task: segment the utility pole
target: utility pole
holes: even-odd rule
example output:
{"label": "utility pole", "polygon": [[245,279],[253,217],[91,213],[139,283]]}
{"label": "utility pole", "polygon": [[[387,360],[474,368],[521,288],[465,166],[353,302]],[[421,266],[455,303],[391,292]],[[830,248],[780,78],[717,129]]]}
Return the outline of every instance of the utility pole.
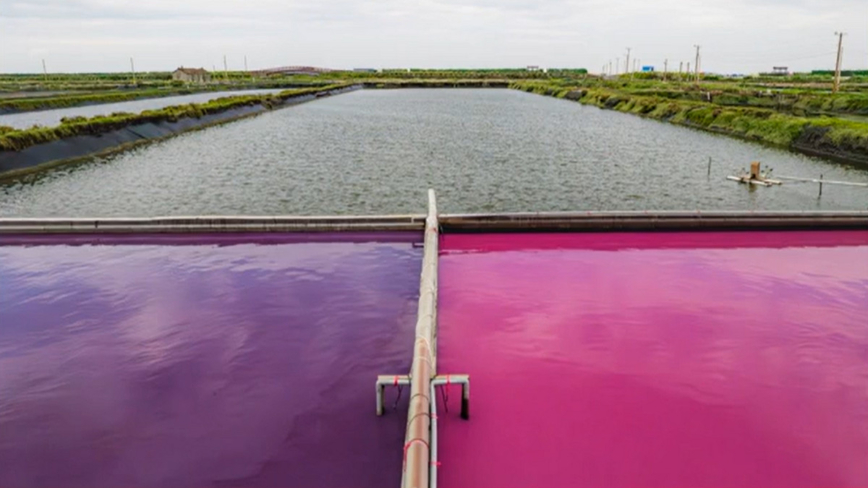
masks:
{"label": "utility pole", "polygon": [[613,73],[613,71],[612,60],[609,60],[609,66],[608,70],[610,77]]}
{"label": "utility pole", "polygon": [[620,57],[616,58],[615,69],[615,75],[619,75],[620,73]]}
{"label": "utility pole", "polygon": [[224,79],[227,83],[228,81],[228,71],[226,55],[224,53],[223,57],[224,71]]}
{"label": "utility pole", "polygon": [[42,64],[44,76],[45,81],[47,82],[48,79],[47,72],[46,64],[44,59],[42,59]]}
{"label": "utility pole", "polygon": [[840,89],[841,69],[842,65],[843,45],[843,36],[846,34],[842,32],[836,32],[835,35],[837,35],[839,38],[836,62],[835,76],[833,88],[833,93],[837,93]]}
{"label": "utility pole", "polygon": [[134,64],[134,61],[132,57],[130,57],[130,61],[132,76],[133,83],[134,85],[137,84],[136,75]]}
{"label": "utility pole", "polygon": [[664,69],[663,80],[666,81],[668,72],[668,60],[667,58],[664,62]]}
{"label": "utility pole", "polygon": [[688,80],[689,80],[691,71],[691,63],[689,62],[687,62],[686,71]]}
{"label": "utility pole", "polygon": [[630,71],[630,58],[631,48],[627,48],[626,58],[625,69],[625,73],[629,73]]}
{"label": "utility pole", "polygon": [[695,45],[696,51],[695,72],[696,70],[695,76],[695,80],[698,85],[700,81],[700,52],[701,46],[699,45]]}

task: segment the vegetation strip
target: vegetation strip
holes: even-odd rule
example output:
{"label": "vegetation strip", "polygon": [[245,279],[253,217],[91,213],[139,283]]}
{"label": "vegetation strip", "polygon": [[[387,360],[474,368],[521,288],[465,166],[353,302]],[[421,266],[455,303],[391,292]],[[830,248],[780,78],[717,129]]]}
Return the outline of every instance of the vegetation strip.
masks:
{"label": "vegetation strip", "polygon": [[98,135],[127,127],[135,124],[174,121],[184,118],[197,118],[226,111],[238,107],[260,105],[268,110],[290,99],[307,95],[314,95],[348,87],[348,84],[337,84],[323,87],[287,90],[273,95],[246,95],[221,98],[204,103],[172,106],[156,110],[147,110],[138,114],[126,113],[117,113],[89,118],[79,117],[64,119],[60,125],[52,127],[40,127],[18,130],[0,127],[0,151],[19,151],[29,147],[61,139],[82,135]]}
{"label": "vegetation strip", "polygon": [[388,89],[411,88],[509,88],[510,81],[506,79],[468,79],[466,80],[456,79],[372,79],[363,81],[363,87],[370,89]]}
{"label": "vegetation strip", "polygon": [[71,94],[61,96],[20,98],[0,101],[0,113],[5,114],[39,110],[63,108],[94,104],[120,102],[143,99],[193,94],[207,92],[213,90],[206,90],[190,88],[180,89],[159,89],[106,91],[97,93]]}
{"label": "vegetation strip", "polygon": [[[143,144],[168,138],[184,132],[201,129],[253,116],[277,107],[300,103],[324,96],[341,93],[357,88],[358,85],[336,85],[330,89],[289,90],[274,96],[252,97],[233,97],[221,99],[220,103],[194,104],[140,114],[124,114],[114,117],[98,117],[66,122],[60,126],[51,129],[19,131],[0,136],[0,143],[10,143],[10,137],[27,146],[20,150],[0,150],[0,179],[14,178],[53,167],[117,153]],[[38,137],[40,142],[34,144],[35,139],[20,139],[22,133],[31,137]]]}
{"label": "vegetation strip", "polygon": [[511,88],[533,93],[567,99],[594,106],[728,135],[855,163],[868,164],[868,123],[824,117],[809,118],[780,113],[774,110],[748,107],[731,107],[713,103],[640,95],[604,88],[583,88],[548,82],[512,82]]}

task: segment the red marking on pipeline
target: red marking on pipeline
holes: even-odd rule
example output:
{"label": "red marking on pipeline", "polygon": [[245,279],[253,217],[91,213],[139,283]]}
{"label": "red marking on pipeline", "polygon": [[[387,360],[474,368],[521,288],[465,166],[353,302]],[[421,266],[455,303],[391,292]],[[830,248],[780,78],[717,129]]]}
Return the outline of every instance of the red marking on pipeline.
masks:
{"label": "red marking on pipeline", "polygon": [[417,443],[422,443],[430,452],[430,446],[428,442],[423,439],[419,438],[415,438],[406,442],[403,449],[403,463],[404,469],[406,469],[407,455],[408,451],[412,444]]}

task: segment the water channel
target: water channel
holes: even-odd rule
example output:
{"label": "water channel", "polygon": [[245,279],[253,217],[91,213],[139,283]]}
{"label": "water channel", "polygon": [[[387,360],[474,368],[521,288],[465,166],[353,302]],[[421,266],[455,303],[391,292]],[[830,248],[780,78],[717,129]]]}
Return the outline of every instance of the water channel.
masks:
{"label": "water channel", "polygon": [[215,214],[255,215],[384,214],[425,211],[425,188],[437,188],[441,209],[446,212],[601,210],[863,210],[868,208],[868,188],[826,186],[820,198],[815,184],[792,184],[770,188],[751,188],[725,180],[757,159],[780,175],[868,182],[868,170],[620,113],[511,90],[363,90],[313,102],[202,131],[189,133],[104,159],[60,168],[0,186],[0,216],[137,216]]}

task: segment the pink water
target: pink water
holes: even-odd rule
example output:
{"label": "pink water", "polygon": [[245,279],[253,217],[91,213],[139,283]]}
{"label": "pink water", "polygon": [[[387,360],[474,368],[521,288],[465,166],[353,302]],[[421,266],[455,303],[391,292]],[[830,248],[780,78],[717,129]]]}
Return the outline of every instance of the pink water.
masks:
{"label": "pink water", "polygon": [[440,487],[691,486],[868,486],[868,232],[653,234],[448,235],[443,238],[440,266],[439,372],[472,375],[471,421],[456,417],[458,391],[454,390],[440,428]]}

